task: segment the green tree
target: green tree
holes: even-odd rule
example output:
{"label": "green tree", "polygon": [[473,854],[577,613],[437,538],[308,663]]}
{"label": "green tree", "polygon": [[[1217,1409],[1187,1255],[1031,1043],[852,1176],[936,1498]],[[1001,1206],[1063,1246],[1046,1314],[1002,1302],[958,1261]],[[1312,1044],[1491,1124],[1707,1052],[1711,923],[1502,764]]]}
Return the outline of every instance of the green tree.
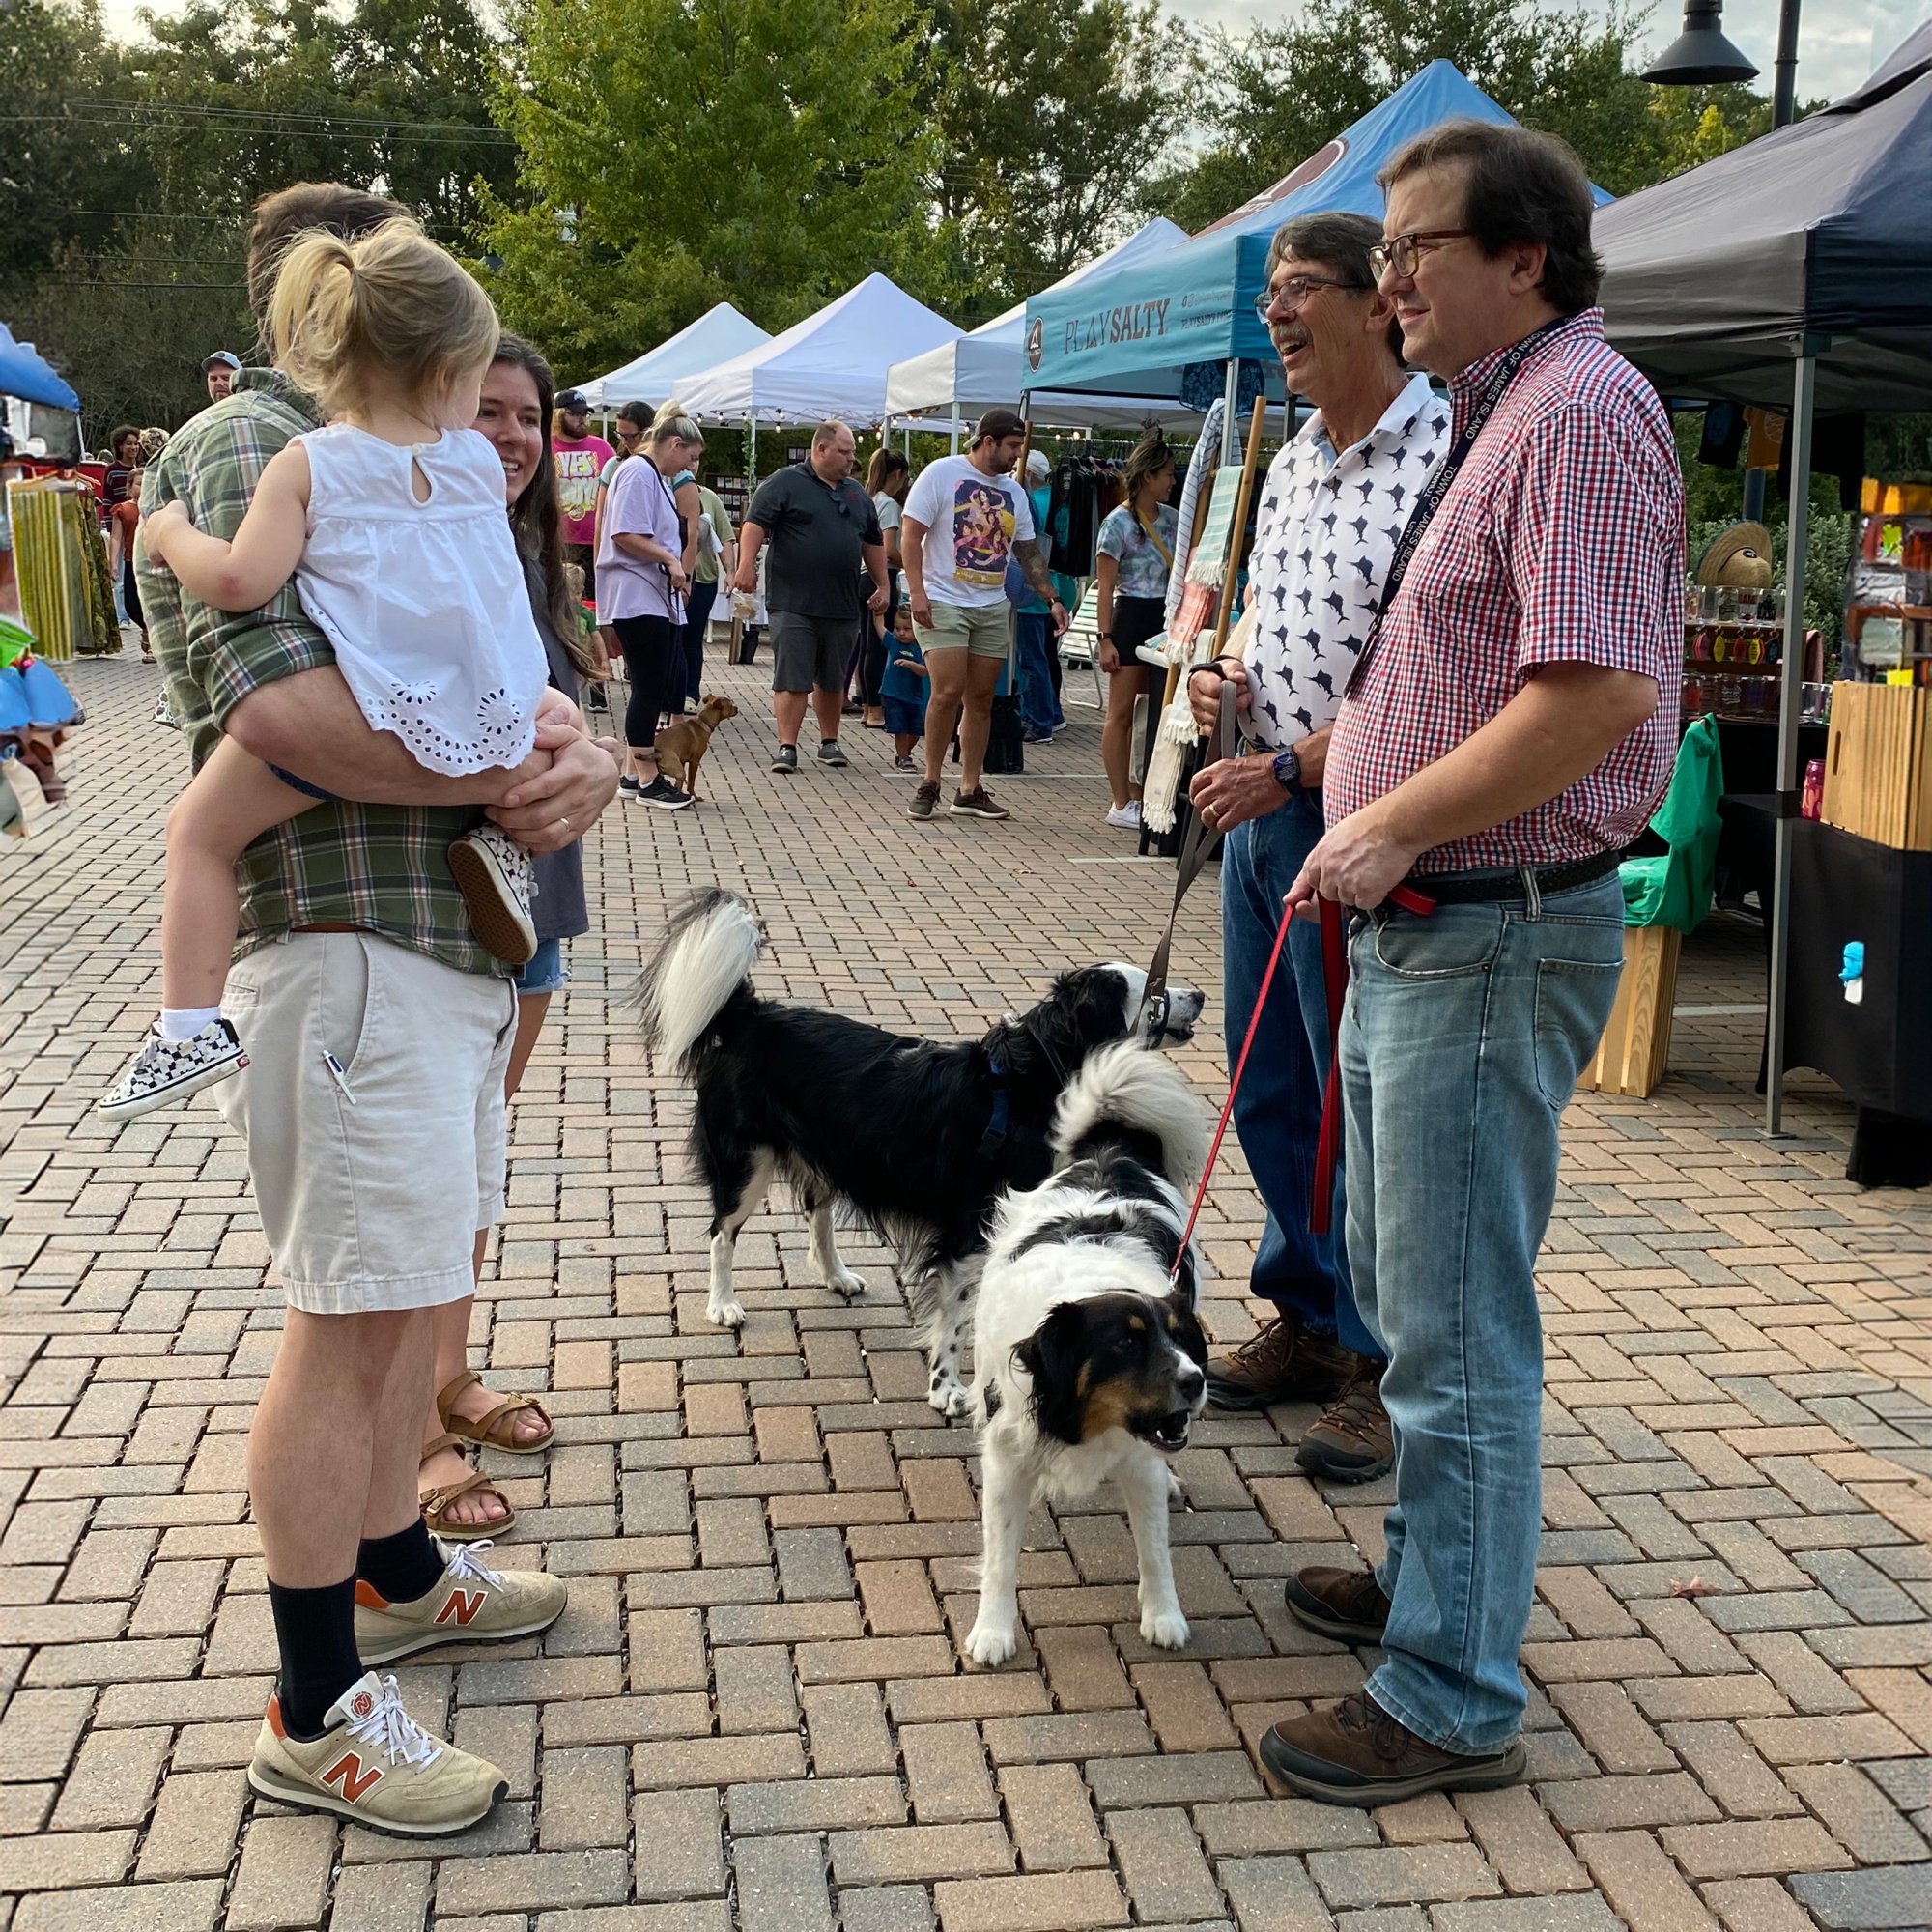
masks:
{"label": "green tree", "polygon": [[932,16],[934,54],[926,94],[944,151],[934,198],[954,247],[961,321],[977,321],[1060,278],[1112,238],[1180,128],[1187,104],[1179,78],[1186,72],[1189,41],[1152,0],[937,0]]}
{"label": "green tree", "polygon": [[936,139],[916,113],[914,83],[920,46],[912,0],[521,0],[510,17],[522,70],[497,95],[498,118],[521,147],[516,196],[492,196],[480,236],[504,319],[542,340],[572,373],[636,355],[725,298],[769,327],[784,327],[877,269],[917,294],[929,293],[937,259],[925,184],[936,171]]}

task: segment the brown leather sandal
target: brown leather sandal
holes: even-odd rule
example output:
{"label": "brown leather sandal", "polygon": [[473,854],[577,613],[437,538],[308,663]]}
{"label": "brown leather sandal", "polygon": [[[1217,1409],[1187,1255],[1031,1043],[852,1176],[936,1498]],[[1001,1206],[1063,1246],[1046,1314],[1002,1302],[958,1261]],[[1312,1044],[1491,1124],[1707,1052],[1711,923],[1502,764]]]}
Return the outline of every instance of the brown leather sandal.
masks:
{"label": "brown leather sandal", "polygon": [[[451,1543],[465,1543],[493,1538],[508,1531],[516,1521],[516,1510],[481,1470],[471,1470],[460,1480],[419,1491],[419,1504],[426,1526],[432,1534]],[[447,1520],[447,1511],[456,1500],[482,1488],[501,1501],[506,1514],[491,1520],[473,1523]],[[426,1442],[420,1455],[423,1462],[445,1449],[465,1447],[455,1435],[444,1434]]]}
{"label": "brown leather sandal", "polygon": [[[472,1419],[453,1413],[451,1405],[469,1386],[481,1382],[479,1374],[467,1369],[437,1395],[437,1412],[443,1429],[461,1440],[512,1454],[536,1454],[546,1449],[554,1438],[554,1427],[541,1404],[530,1398],[511,1398],[498,1402],[480,1418]],[[526,1442],[514,1438],[514,1416],[527,1408],[543,1417],[546,1427],[542,1436]]]}

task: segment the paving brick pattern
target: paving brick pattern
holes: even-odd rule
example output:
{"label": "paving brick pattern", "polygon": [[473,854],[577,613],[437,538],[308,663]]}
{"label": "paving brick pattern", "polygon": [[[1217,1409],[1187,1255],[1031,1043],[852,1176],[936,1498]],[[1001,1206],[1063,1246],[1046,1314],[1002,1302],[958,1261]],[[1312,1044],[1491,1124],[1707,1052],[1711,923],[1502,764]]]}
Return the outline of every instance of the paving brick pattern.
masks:
{"label": "paving brick pattern", "polygon": [[[544,1391],[560,1428],[548,1461],[497,1463],[523,1519],[498,1559],[567,1574],[572,1606],[543,1641],[438,1652],[400,1672],[416,1714],[505,1768],[510,1798],[465,1839],[410,1845],[254,1802],[242,1776],[274,1662],[263,1569],[243,1492],[243,1430],[275,1346],[279,1307],[238,1150],[206,1099],[111,1130],[90,1109],[155,1006],[161,819],[182,757],[150,720],[155,673],[116,660],[74,668],[92,722],[66,762],[75,803],[0,855],[0,1929],[394,1932],[995,1932],[1181,1923],[1265,1932],[1689,1932],[1923,1925],[1932,1916],[1932,1203],[1842,1181],[1848,1110],[1815,1078],[1795,1083],[1792,1141],[1766,1144],[1750,1093],[1762,982],[1747,930],[1719,922],[1687,948],[1675,1074],[1652,1101],[1582,1099],[1568,1113],[1561,1198],[1541,1270],[1548,1347],[1543,1568],[1527,1643],[1529,1785],[1360,1813],[1267,1798],[1252,1751],[1270,1721],[1355,1686],[1374,1660],[1304,1634],[1283,1614],[1279,1578],[1306,1561],[1377,1555],[1388,1490],[1313,1486],[1292,1458],[1307,1409],[1206,1424],[1179,1462],[1175,1567],[1195,1637],[1180,1657],[1150,1651],[1135,1629],[1131,1541],[1111,1503],[1030,1520],[1015,1666],[964,1671],[954,1646],[975,1613],[976,1467],[970,1432],[937,1419],[886,1257],[861,1239],[847,1250],[871,1291],[849,1308],[807,1280],[803,1223],[786,1208],[753,1221],[738,1250],[748,1324],[735,1338],[703,1322],[705,1206],[683,1167],[687,1094],[644,1065],[621,998],[671,895],[715,878],[747,892],[771,928],[763,988],[932,1035],[974,1034],[1069,962],[1149,953],[1172,878],[1102,827],[1095,712],[1002,790],[1012,823],[908,825],[877,735],[852,731],[852,770],[771,778],[757,673],[719,672],[747,709],[715,747],[694,814],[613,810],[588,853],[595,916],[514,1114],[509,1214],[477,1304],[471,1359],[502,1387]],[[1235,1150],[1208,1209],[1208,1330],[1225,1344],[1253,1331],[1243,1285],[1261,1215]],[[1212,876],[1186,909],[1175,971],[1218,984]],[[1179,1049],[1205,1101],[1225,1076],[1218,1042]]]}

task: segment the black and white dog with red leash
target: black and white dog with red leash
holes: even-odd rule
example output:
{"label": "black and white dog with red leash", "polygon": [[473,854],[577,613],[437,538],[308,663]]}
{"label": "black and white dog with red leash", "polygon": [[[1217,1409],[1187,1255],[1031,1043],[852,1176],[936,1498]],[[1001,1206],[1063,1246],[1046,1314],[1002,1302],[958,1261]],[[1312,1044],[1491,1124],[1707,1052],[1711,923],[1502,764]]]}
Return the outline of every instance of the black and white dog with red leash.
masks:
{"label": "black and white dog with red leash", "polygon": [[1028,1013],[1000,1022],[980,1039],[944,1045],[895,1034],[843,1015],[758,998],[748,983],[763,945],[754,912],[735,895],[714,889],[695,895],[674,916],[639,988],[644,1029],[659,1067],[677,1067],[696,1089],[691,1148],[713,1203],[708,1320],[734,1328],[746,1319],[732,1283],[735,1239],[777,1178],[788,1182],[810,1221],[810,1255],[819,1282],[849,1299],[866,1288],[838,1254],[833,1229],[838,1208],[871,1227],[892,1249],[928,1348],[930,1405],[947,1415],[965,1415],[970,1400],[957,1376],[960,1350],[992,1208],[1003,1189],[1037,1185],[1054,1167],[1049,1132],[1061,1095],[1094,1049],[1127,1038],[1146,1045],[1187,1037],[1205,1003],[1197,990],[1171,986],[1159,1025],[1143,1015],[1146,974],[1121,963],[1066,972]]}
{"label": "black and white dog with red leash", "polygon": [[1187,1234],[1187,1194],[1200,1179],[1207,1143],[1199,1109],[1181,1073],[1156,1057],[1111,1045],[1090,1056],[1061,1097],[1052,1136],[1059,1171],[1031,1191],[1008,1193],[999,1204],[976,1301],[974,1402],[982,1449],[982,1557],[980,1604],[964,1651],[983,1666],[1006,1662],[1017,1648],[1016,1578],[1026,1514],[1037,1494],[1077,1503],[1111,1478],[1123,1495],[1138,1555],[1142,1635],[1152,1644],[1179,1649],[1189,1634],[1174,1586],[1167,1524],[1173,1476],[1164,1458],[1183,1448],[1207,1399],[1207,1345],[1196,1316],[1200,1257]]}

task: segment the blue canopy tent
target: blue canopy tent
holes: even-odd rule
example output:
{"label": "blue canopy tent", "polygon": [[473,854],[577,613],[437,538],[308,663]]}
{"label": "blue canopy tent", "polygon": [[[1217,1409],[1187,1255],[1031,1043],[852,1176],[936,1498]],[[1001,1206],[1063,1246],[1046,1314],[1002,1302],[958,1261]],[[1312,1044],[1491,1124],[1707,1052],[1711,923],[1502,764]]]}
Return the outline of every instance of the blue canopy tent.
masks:
{"label": "blue canopy tent", "polygon": [[0,322],[0,396],[13,397],[43,406],[78,412],[80,405],[77,393],[29,344],[18,344],[6,325]]}
{"label": "blue canopy tent", "polygon": [[1255,311],[1271,238],[1284,222],[1305,213],[1345,211],[1381,216],[1385,199],[1374,177],[1408,141],[1445,121],[1463,117],[1514,126],[1513,118],[1447,60],[1435,60],[1270,188],[1178,247],[1113,271],[1042,293],[1027,302],[1026,385],[1029,390],[1094,390],[1170,399],[1180,396],[1186,367],[1246,358],[1262,365],[1271,396],[1281,395],[1281,377],[1266,330]]}

